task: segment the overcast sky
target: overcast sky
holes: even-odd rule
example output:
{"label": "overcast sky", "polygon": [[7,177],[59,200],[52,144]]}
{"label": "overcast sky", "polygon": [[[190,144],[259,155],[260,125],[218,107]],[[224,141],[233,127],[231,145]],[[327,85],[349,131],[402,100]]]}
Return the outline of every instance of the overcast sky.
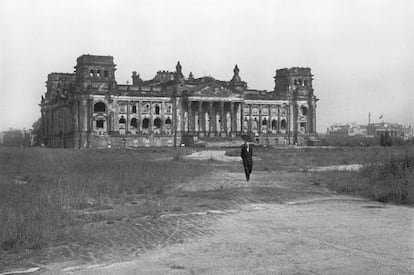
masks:
{"label": "overcast sky", "polygon": [[0,0],[0,131],[12,128],[29,128],[40,116],[40,96],[46,92],[45,83],[49,72],[73,72],[77,56],[84,54],[113,55],[117,66],[116,78],[120,85],[130,81],[131,71],[138,71],[143,79],[151,79],[157,70],[175,70],[176,62],[180,60],[185,76],[191,71],[195,77],[209,75],[222,80],[231,80],[234,65],[238,64],[242,78],[250,88],[272,90],[274,86],[273,77],[276,69],[296,66],[313,68],[315,94],[319,99],[317,111],[317,132],[326,132],[326,128],[333,123],[356,122],[367,125],[369,111],[373,122],[378,122],[381,113],[385,121],[414,125],[414,1],[408,0],[353,0],[282,0],[262,1],[224,0],[202,1],[192,0],[156,1],[126,1],[94,0],[64,1],[48,0],[38,1]]}

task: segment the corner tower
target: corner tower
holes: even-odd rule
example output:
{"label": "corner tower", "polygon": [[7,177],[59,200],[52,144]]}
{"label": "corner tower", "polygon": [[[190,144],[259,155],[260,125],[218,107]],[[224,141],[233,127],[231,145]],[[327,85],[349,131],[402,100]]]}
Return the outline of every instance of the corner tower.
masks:
{"label": "corner tower", "polygon": [[276,70],[274,93],[276,97],[289,102],[291,115],[292,115],[292,123],[290,123],[290,129],[293,134],[294,142],[297,143],[302,143],[299,139],[303,136],[308,136],[316,133],[316,102],[319,100],[314,96],[313,81],[313,76],[310,68],[296,67],[287,68]]}
{"label": "corner tower", "polygon": [[104,93],[109,92],[115,89],[116,84],[115,75],[116,66],[114,63],[112,56],[83,55],[77,58],[77,65],[74,67],[76,71],[76,79],[77,87],[76,91],[80,93]]}

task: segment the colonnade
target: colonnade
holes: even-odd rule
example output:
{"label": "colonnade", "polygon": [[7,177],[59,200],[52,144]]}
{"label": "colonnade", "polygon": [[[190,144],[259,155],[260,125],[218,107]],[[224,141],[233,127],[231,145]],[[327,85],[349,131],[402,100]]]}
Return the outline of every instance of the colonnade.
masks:
{"label": "colonnade", "polygon": [[183,108],[180,119],[181,123],[180,127],[184,133],[201,136],[235,136],[236,134],[241,132],[241,102],[229,101],[202,101],[188,100],[183,104]]}

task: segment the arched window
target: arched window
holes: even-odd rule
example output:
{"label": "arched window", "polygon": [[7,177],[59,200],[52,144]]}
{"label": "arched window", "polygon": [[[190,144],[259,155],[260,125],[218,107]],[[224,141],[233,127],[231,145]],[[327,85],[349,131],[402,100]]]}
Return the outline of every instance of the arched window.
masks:
{"label": "arched window", "polygon": [[124,117],[125,116],[121,116],[120,120],[119,118],[119,123],[124,124],[126,123],[126,121]]}
{"label": "arched window", "polygon": [[308,112],[307,107],[303,106],[300,107],[301,113],[304,117],[305,116],[307,115],[307,110]]}
{"label": "arched window", "polygon": [[148,129],[149,127],[149,119],[148,118],[144,118],[142,122],[142,128],[144,129]]}
{"label": "arched window", "polygon": [[138,126],[138,124],[136,123],[138,123],[136,118],[132,118],[130,124],[131,128],[137,128]]}
{"label": "arched window", "polygon": [[272,120],[272,125],[271,123],[272,129],[276,129],[277,127],[277,121],[276,120]]}
{"label": "arched window", "polygon": [[89,75],[90,77],[94,77],[94,70],[90,70]]}
{"label": "arched window", "polygon": [[170,125],[171,125],[171,119],[168,117],[165,122],[165,124]]}
{"label": "arched window", "polygon": [[286,129],[286,121],[287,120],[283,119],[281,121],[281,129]]}
{"label": "arched window", "polygon": [[155,108],[155,114],[160,114],[160,109],[159,105],[156,105]]}
{"label": "arched window", "polygon": [[104,112],[106,111],[106,107],[105,103],[101,102],[97,102],[99,103],[94,104],[94,112]]}
{"label": "arched window", "polygon": [[100,70],[97,70],[97,76],[100,77],[101,77],[101,73]]}
{"label": "arched window", "polygon": [[161,119],[160,118],[156,118],[154,121],[154,125],[156,128],[160,128],[161,126]]}

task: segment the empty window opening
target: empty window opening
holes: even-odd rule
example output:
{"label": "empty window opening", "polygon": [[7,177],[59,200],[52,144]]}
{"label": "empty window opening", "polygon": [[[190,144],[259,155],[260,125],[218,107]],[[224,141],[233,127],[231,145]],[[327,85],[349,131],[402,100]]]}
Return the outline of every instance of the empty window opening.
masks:
{"label": "empty window opening", "polygon": [[130,124],[131,128],[137,128],[138,126],[138,122],[136,118],[132,118]]}
{"label": "empty window opening", "polygon": [[108,71],[105,70],[104,73],[104,77],[108,77],[109,75]]}
{"label": "empty window opening", "polygon": [[154,121],[154,125],[156,128],[160,128],[161,126],[161,119],[160,118],[156,118]]}
{"label": "empty window opening", "polygon": [[301,130],[304,132],[306,131],[306,123],[305,122],[301,122],[300,125]]}
{"label": "empty window opening", "polygon": [[124,124],[126,123],[126,121],[124,117],[125,116],[121,116],[120,120],[119,118],[119,123]]}
{"label": "empty window opening", "polygon": [[144,120],[142,122],[142,128],[144,129],[148,129],[149,127],[149,119],[148,118],[144,118]]}
{"label": "empty window opening", "polygon": [[136,105],[132,105],[132,113],[137,113],[137,106]]}
{"label": "empty window opening", "polygon": [[281,122],[281,129],[286,129],[286,121],[284,118]]}
{"label": "empty window opening", "polygon": [[160,109],[159,105],[156,105],[155,108],[155,114],[160,114]]}
{"label": "empty window opening", "polygon": [[301,106],[300,111],[301,109],[301,114],[304,116],[306,116],[308,112],[308,111],[307,107],[303,106]]}
{"label": "empty window opening", "polygon": [[90,70],[89,74],[91,78],[92,77],[94,76],[94,70]]}
{"label": "empty window opening", "polygon": [[101,73],[100,70],[97,70],[97,76],[100,77],[101,77]]}
{"label": "empty window opening", "polygon": [[277,127],[277,121],[276,120],[272,120],[271,127],[272,125],[272,129],[276,129]]}
{"label": "empty window opening", "polygon": [[97,102],[99,103],[94,104],[94,112],[104,112],[106,111],[106,107],[105,103],[101,102]]}
{"label": "empty window opening", "polygon": [[265,126],[267,125],[267,121],[266,118],[262,121],[262,125]]}
{"label": "empty window opening", "polygon": [[165,124],[170,125],[171,125],[171,119],[168,117],[165,122]]}
{"label": "empty window opening", "polygon": [[103,129],[104,127],[104,120],[102,119],[98,120],[96,122],[96,128],[99,129]]}

